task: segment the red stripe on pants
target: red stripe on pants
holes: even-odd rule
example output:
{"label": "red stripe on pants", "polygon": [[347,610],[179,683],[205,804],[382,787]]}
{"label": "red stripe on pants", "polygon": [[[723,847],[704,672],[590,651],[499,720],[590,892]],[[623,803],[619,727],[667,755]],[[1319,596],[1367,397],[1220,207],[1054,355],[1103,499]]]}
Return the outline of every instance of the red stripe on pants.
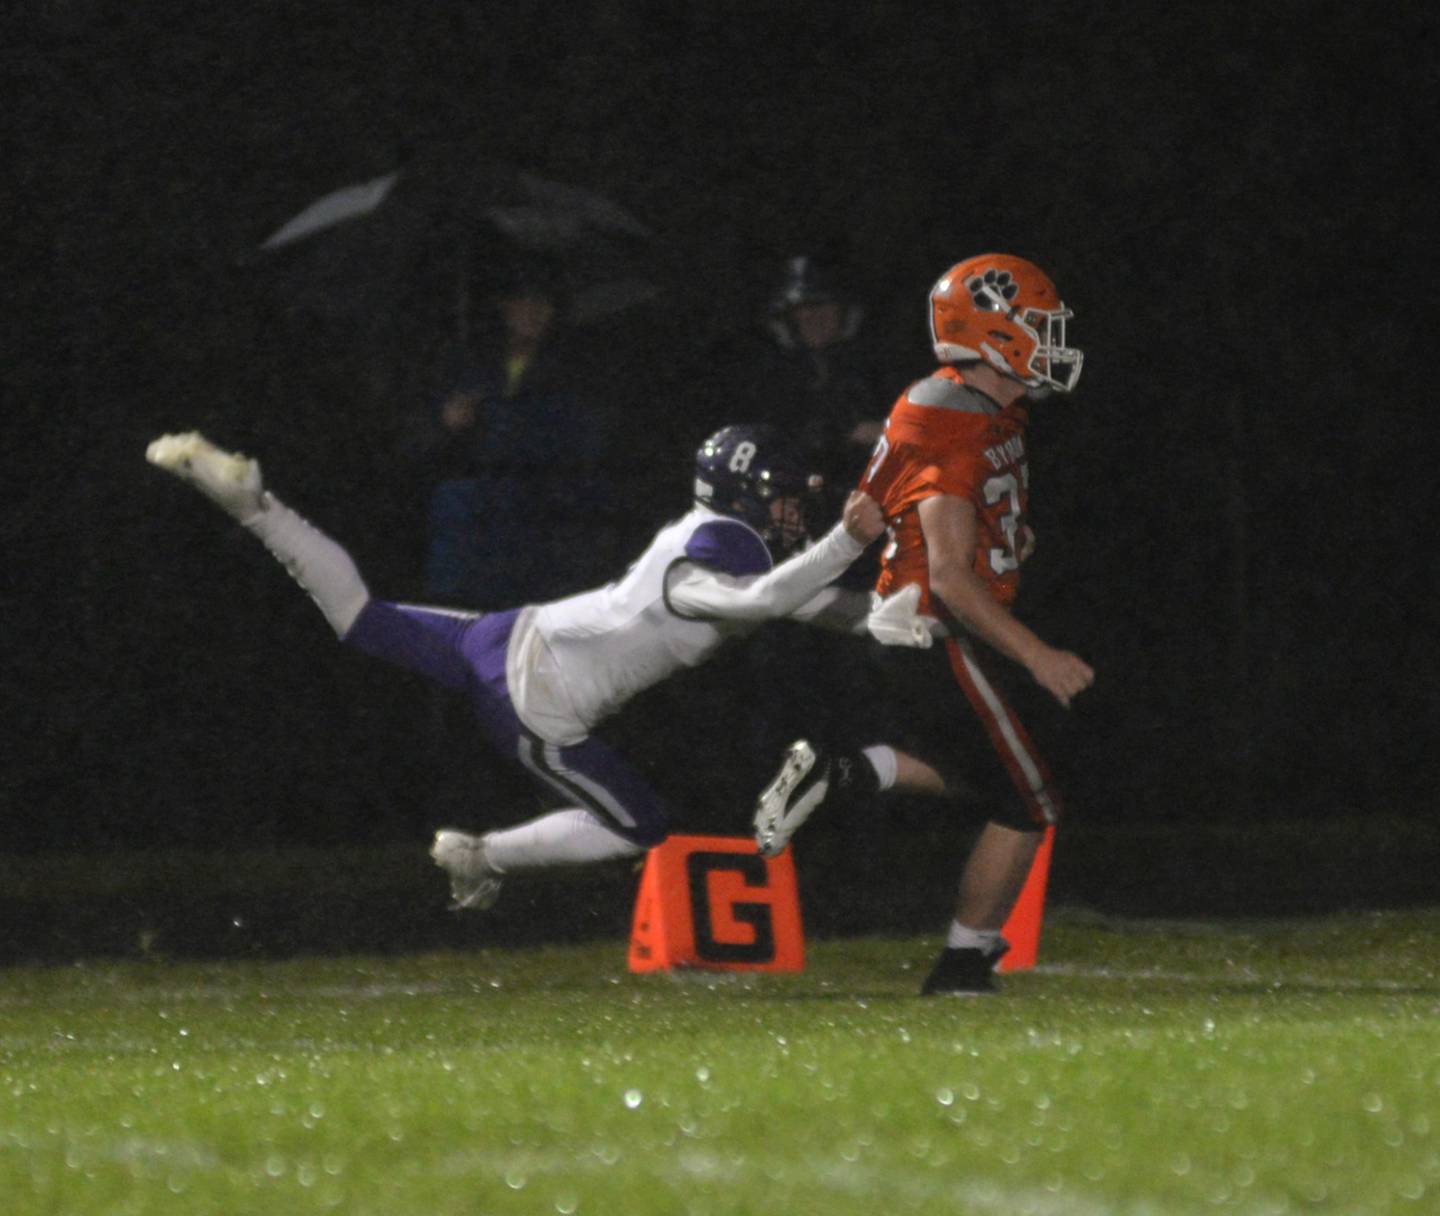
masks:
{"label": "red stripe on pants", "polygon": [[1024,728],[1007,703],[990,681],[969,647],[958,639],[950,638],[945,641],[953,673],[971,705],[983,724],[995,750],[1005,766],[1032,819],[1041,827],[1058,821],[1062,809],[1060,797],[1053,789],[1053,777]]}

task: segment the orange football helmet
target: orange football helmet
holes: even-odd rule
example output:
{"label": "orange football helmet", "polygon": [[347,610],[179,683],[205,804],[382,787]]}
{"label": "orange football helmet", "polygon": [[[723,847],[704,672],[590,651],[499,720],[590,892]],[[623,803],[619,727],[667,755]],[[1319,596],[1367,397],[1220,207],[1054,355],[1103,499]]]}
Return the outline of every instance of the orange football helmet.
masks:
{"label": "orange football helmet", "polygon": [[1066,320],[1074,314],[1061,303],[1055,285],[1039,267],[1025,259],[1005,254],[982,254],[956,264],[938,279],[929,296],[929,321],[935,356],[943,363],[984,360],[1032,388],[1049,387],[1062,392],[1070,392],[1078,381],[1083,361],[1081,350],[1066,346]]}

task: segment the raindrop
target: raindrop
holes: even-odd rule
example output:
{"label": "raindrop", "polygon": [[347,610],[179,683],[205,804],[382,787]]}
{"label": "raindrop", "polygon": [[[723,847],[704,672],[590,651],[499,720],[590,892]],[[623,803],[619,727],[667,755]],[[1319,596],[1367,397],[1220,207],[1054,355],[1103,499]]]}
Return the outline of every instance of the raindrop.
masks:
{"label": "raindrop", "polygon": [[1379,1113],[1383,1108],[1383,1101],[1380,1095],[1374,1092],[1363,1095],[1361,1102],[1362,1108],[1369,1113]]}
{"label": "raindrop", "polygon": [[283,1175],[285,1168],[285,1163],[283,1157],[276,1155],[268,1158],[265,1165],[266,1173],[271,1177],[277,1178]]}
{"label": "raindrop", "polygon": [[935,1096],[938,1103],[943,1106],[948,1107],[954,1103],[955,1095],[952,1089],[946,1087],[938,1090]]}
{"label": "raindrop", "polygon": [[578,1198],[572,1193],[566,1193],[557,1198],[555,1206],[557,1212],[564,1216],[571,1216],[578,1208]]}
{"label": "raindrop", "polygon": [[508,1187],[513,1190],[518,1190],[523,1189],[527,1181],[527,1176],[522,1172],[513,1168],[505,1174],[505,1182]]}
{"label": "raindrop", "polygon": [[709,1082],[711,1074],[709,1068],[705,1066],[702,1066],[696,1070],[695,1076],[697,1081],[703,1085]]}
{"label": "raindrop", "polygon": [[632,1088],[626,1091],[624,1095],[624,1101],[626,1106],[632,1110],[637,1108],[643,1103],[643,1094],[637,1089]]}

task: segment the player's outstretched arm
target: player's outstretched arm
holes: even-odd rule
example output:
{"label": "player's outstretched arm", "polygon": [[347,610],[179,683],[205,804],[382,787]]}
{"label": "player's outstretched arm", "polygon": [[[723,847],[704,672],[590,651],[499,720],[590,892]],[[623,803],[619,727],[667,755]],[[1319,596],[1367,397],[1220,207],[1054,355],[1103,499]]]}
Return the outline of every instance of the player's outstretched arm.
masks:
{"label": "player's outstretched arm", "polygon": [[868,496],[858,491],[852,493],[838,523],[810,548],[796,554],[764,574],[739,577],[724,575],[689,564],[678,565],[666,590],[667,602],[678,614],[701,619],[758,622],[791,615],[839,575],[885,530],[878,505]]}

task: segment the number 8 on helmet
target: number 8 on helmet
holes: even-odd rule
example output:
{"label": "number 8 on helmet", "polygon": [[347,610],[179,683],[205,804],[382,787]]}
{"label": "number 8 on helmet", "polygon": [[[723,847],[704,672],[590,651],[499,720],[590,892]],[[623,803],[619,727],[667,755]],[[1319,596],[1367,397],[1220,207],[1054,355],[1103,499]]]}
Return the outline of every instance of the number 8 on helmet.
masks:
{"label": "number 8 on helmet", "polygon": [[749,524],[761,537],[777,562],[809,537],[805,521],[807,503],[819,489],[820,477],[809,474],[798,452],[784,441],[773,427],[766,425],[729,425],[707,438],[696,454],[694,497],[696,503]]}

